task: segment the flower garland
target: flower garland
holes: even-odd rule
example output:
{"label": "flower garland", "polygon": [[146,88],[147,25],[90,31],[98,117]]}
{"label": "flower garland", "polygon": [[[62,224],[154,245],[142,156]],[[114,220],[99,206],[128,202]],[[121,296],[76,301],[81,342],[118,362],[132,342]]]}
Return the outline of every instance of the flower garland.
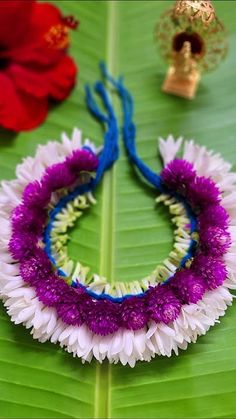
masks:
{"label": "flower garland", "polygon": [[214,289],[223,284],[227,274],[226,268],[222,258],[232,242],[228,230],[228,215],[220,203],[220,194],[219,190],[213,181],[203,176],[197,176],[192,164],[184,160],[177,159],[172,161],[163,169],[161,176],[166,186],[173,192],[177,191],[187,199],[198,214],[199,236],[199,243],[197,251],[190,268],[183,268],[175,272],[168,283],[150,288],[144,295],[133,296],[119,303],[109,301],[106,297],[99,301],[89,296],[85,289],[80,287],[80,282],[78,278],[78,289],[71,288],[57,275],[39,243],[46,217],[46,208],[50,203],[52,192],[73,186],[80,172],[92,172],[98,167],[98,158],[86,149],[77,149],[62,162],[48,167],[41,180],[29,183],[23,191],[22,203],[15,208],[11,217],[12,234],[9,244],[9,249],[14,260],[18,261],[20,273],[23,280],[35,288],[37,297],[47,306],[56,308],[57,314],[65,324],[80,326],[85,322],[92,332],[103,335],[107,335],[115,332],[120,328],[135,330],[143,328],[151,320],[168,324],[178,317],[182,304],[197,303],[202,297],[206,290]]}
{"label": "flower garland", "polygon": [[[98,161],[94,152],[81,148],[79,131],[75,130],[71,143],[65,136],[62,143],[49,143],[45,146],[40,146],[35,158],[28,158],[17,169],[18,180],[3,183],[0,198],[1,224],[3,228],[0,256],[1,264],[1,273],[0,284],[1,294],[10,315],[15,323],[23,323],[28,327],[33,327],[32,335],[42,341],[49,339],[53,342],[58,341],[70,351],[88,361],[93,355],[100,361],[106,357],[112,362],[120,361],[134,366],[136,359],[149,360],[157,353],[169,356],[173,349],[176,353],[179,347],[184,349],[191,340],[195,341],[198,335],[206,332],[231,303],[232,297],[228,289],[235,287],[235,276],[236,268],[234,260],[235,237],[234,184],[236,176],[229,171],[230,167],[218,156],[191,142],[185,144],[184,160],[173,159],[162,171],[163,178],[170,188],[175,176],[174,187],[184,191],[185,196],[193,196],[192,191],[194,187],[194,207],[198,211],[199,241],[198,249],[190,268],[185,268],[177,271],[169,282],[150,288],[143,298],[133,296],[119,304],[104,300],[96,300],[87,294],[85,289],[71,287],[58,277],[40,246],[33,248],[32,243],[37,243],[33,237],[39,235],[39,225],[43,218],[38,217],[38,202],[43,209],[49,202],[49,188],[54,191],[51,204],[60,199],[61,191],[57,194],[54,189],[68,186],[73,181],[74,165],[69,165],[76,160],[76,173],[86,170],[95,170]],[[160,150],[162,155],[169,154],[176,144],[170,136],[165,143],[162,139]],[[82,311],[77,309],[79,300],[86,315],[83,323],[81,317]],[[72,175],[64,172],[69,167],[73,167]],[[48,155],[54,156],[53,166]],[[194,164],[186,164],[193,161],[193,156],[197,157]],[[225,192],[220,196],[219,189],[223,188]],[[122,306],[119,315],[116,308]],[[9,213],[13,216],[9,222]],[[129,350],[128,337],[131,341]],[[37,215],[36,221],[32,212]],[[8,253],[9,246],[12,256]],[[28,238],[26,229],[30,232]],[[200,202],[196,197],[201,196]],[[47,187],[43,188],[44,181]]]}
{"label": "flower garland", "polygon": [[135,129],[132,119],[132,103],[130,95],[121,82],[116,82],[104,73],[117,89],[122,99],[124,111],[124,142],[131,161],[137,166],[143,176],[162,193],[160,199],[180,210],[180,218],[176,222],[181,224],[184,218],[188,244],[184,257],[172,264],[169,258],[164,264],[170,274],[162,283],[147,281],[146,287],[126,289],[119,286],[116,291],[102,287],[99,292],[92,289],[96,284],[96,276],[87,284],[84,268],[74,270],[72,283],[57,264],[57,255],[51,253],[53,232],[56,223],[64,217],[70,222],[76,218],[76,207],[83,210],[89,201],[94,201],[91,194],[105,172],[118,157],[118,128],[112,107],[103,84],[97,82],[96,89],[103,99],[108,116],[101,113],[94,100],[89,89],[87,89],[87,102],[92,113],[109,127],[105,135],[104,148],[100,154],[88,139],[82,146],[80,131],[74,130],[71,142],[64,134],[61,143],[51,142],[44,146],[40,146],[34,158],[27,158],[17,169],[17,180],[3,183],[0,193],[0,219],[2,230],[0,241],[0,294],[13,321],[32,329],[33,337],[43,342],[49,339],[54,343],[58,342],[74,355],[90,362],[93,356],[101,362],[107,357],[110,361],[134,366],[137,360],[149,360],[156,354],[170,356],[172,352],[178,353],[178,348],[185,349],[190,341],[195,342],[198,336],[205,333],[225,312],[232,299],[230,289],[236,287],[235,241],[236,237],[235,188],[236,174],[230,172],[231,166],[219,156],[197,145],[192,141],[184,143],[183,159],[175,158],[181,146],[182,139],[174,140],[171,136],[165,141],[160,139],[160,153],[165,164],[160,176],[151,171],[137,155],[135,147]]}

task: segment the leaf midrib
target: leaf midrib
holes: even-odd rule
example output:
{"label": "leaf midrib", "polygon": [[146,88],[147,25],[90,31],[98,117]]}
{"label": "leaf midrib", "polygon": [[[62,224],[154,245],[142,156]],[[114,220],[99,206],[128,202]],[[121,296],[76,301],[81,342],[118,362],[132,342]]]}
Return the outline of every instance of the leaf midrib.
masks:
{"label": "leaf midrib", "polygon": [[[103,180],[102,191],[101,233],[100,248],[100,267],[99,272],[101,276],[105,276],[110,283],[114,283],[114,270],[115,248],[115,185],[116,181],[115,174],[116,169],[114,165],[109,171],[105,173]],[[94,416],[96,419],[103,418],[110,418],[111,404],[110,390],[111,386],[111,365],[106,361],[101,364],[97,364],[96,371],[95,396],[95,407]],[[111,74],[115,74],[116,70],[117,57],[117,10],[119,3],[113,0],[106,3],[107,7],[107,40],[106,63]]]}

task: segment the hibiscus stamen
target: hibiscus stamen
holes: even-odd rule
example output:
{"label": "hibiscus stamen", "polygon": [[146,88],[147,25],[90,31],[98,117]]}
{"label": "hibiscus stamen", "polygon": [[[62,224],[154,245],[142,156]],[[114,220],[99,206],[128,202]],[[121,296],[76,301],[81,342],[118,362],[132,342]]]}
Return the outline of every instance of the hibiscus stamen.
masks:
{"label": "hibiscus stamen", "polygon": [[53,48],[58,49],[66,49],[69,45],[69,40],[70,42],[69,35],[69,28],[67,25],[63,24],[57,24],[59,25],[52,26],[46,34],[45,39],[48,45]]}
{"label": "hibiscus stamen", "polygon": [[79,20],[75,19],[72,15],[70,16],[63,17],[63,23],[69,28],[73,30],[77,29],[77,28],[79,24]]}

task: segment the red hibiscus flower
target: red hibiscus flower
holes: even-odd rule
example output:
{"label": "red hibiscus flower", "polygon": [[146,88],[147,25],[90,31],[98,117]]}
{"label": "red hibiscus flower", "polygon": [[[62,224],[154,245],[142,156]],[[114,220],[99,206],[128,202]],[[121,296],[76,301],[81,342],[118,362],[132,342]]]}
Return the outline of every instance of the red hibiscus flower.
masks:
{"label": "red hibiscus flower", "polygon": [[17,132],[34,128],[46,118],[50,99],[61,101],[67,97],[75,84],[77,70],[74,61],[66,54],[69,44],[69,28],[75,29],[77,23],[70,17],[65,19],[58,8],[51,4],[45,3],[39,3],[35,0],[0,0],[0,125]]}

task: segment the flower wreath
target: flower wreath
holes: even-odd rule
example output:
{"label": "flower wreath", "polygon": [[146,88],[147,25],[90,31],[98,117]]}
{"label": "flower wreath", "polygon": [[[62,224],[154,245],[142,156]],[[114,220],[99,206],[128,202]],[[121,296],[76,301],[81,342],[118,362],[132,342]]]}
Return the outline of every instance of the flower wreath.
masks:
{"label": "flower wreath", "polygon": [[104,86],[100,81],[96,85],[96,90],[103,99],[108,115],[102,114],[93,97],[91,91],[87,86],[87,103],[90,111],[108,127],[105,135],[104,146],[101,152],[87,139],[82,145],[80,131],[75,128],[71,141],[64,133],[61,142],[51,142],[39,147],[34,158],[28,157],[16,168],[16,180],[2,182],[0,193],[0,219],[2,232],[0,240],[0,293],[12,321],[17,324],[22,323],[31,330],[32,336],[42,342],[49,340],[54,343],[58,342],[69,352],[85,361],[90,361],[94,357],[101,362],[106,358],[110,361],[134,366],[137,360],[150,361],[155,354],[169,356],[187,347],[188,343],[195,342],[198,336],[204,334],[223,314],[232,301],[230,290],[236,287],[235,239],[236,235],[235,188],[236,174],[230,171],[231,166],[216,154],[190,141],[184,143],[183,159],[175,158],[181,147],[182,139],[175,141],[172,136],[160,140],[159,149],[164,162],[164,167],[160,175],[151,171],[137,155],[135,145],[135,128],[132,121],[133,111],[132,99],[121,80],[114,81],[102,66],[104,75],[112,82],[122,99],[124,114],[124,142],[130,159],[149,183],[155,186],[161,194],[157,200],[167,204],[176,226],[174,249],[166,260],[147,277],[128,286],[121,283],[111,286],[96,274],[91,277],[79,261],[75,265],[69,258],[66,251],[67,230],[86,209],[95,202],[92,193],[104,173],[118,157],[118,129],[116,119]]}

